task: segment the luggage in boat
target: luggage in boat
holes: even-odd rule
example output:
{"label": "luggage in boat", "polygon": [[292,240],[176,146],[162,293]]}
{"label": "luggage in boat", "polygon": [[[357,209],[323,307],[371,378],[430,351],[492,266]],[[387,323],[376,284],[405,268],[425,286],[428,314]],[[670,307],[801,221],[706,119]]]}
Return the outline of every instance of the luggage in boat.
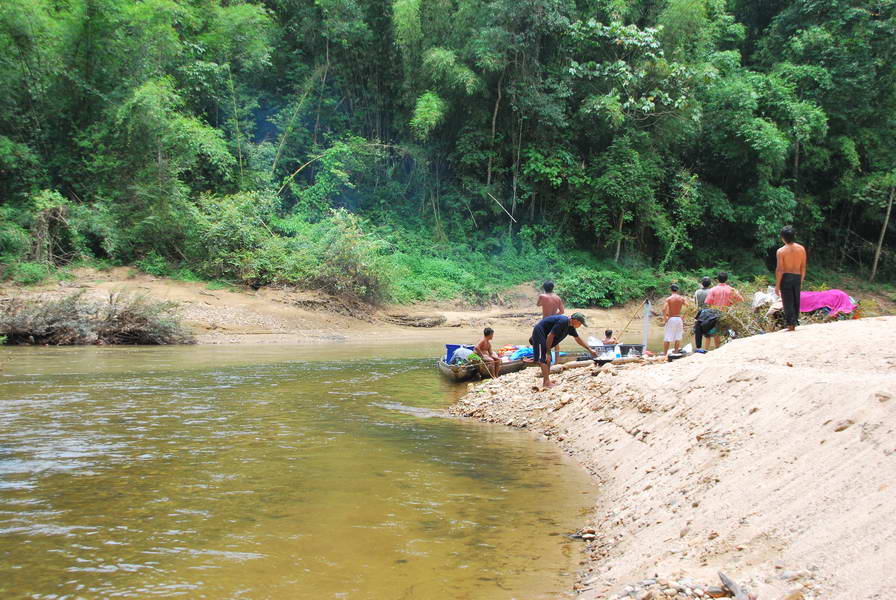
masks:
{"label": "luggage in boat", "polygon": [[468,362],[470,362],[470,358],[473,357],[478,358],[473,349],[465,347],[462,347],[455,350],[452,357],[448,362],[451,364],[462,364]]}
{"label": "luggage in boat", "polygon": [[454,355],[457,350],[463,348],[471,350],[475,347],[473,345],[457,344],[445,344],[446,352],[444,360],[449,364],[453,362]]}

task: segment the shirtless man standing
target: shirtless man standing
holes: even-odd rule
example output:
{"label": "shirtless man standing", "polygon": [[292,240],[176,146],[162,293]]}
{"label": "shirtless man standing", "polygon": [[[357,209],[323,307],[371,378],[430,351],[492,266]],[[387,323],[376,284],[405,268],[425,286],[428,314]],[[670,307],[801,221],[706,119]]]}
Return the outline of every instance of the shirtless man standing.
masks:
{"label": "shirtless man standing", "polygon": [[795,243],[795,229],[789,225],[782,228],[780,235],[784,245],[777,250],[776,287],[776,293],[782,300],[787,328],[790,331],[794,331],[798,321],[800,302],[800,290],[806,274],[807,260],[806,250],[802,245]]}
{"label": "shirtless man standing", "polygon": [[670,284],[671,295],[665,301],[662,308],[662,312],[664,317],[664,354],[668,354],[670,343],[674,343],[674,348],[676,352],[680,349],[681,342],[683,337],[684,328],[681,313],[682,309],[688,302],[687,298],[678,294],[679,288],[677,284]]}
{"label": "shirtless man standing", "polygon": [[563,314],[565,309],[564,305],[561,299],[557,294],[553,293],[554,285],[552,281],[549,280],[544,282],[543,287],[545,293],[539,295],[536,305],[542,308],[543,318],[559,314]]}

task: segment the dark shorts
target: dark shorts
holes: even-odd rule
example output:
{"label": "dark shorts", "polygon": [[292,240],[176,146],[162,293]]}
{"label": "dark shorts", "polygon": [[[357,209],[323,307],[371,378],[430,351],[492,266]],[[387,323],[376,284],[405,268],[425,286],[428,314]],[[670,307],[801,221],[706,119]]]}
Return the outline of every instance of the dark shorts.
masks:
{"label": "dark shorts", "polygon": [[529,341],[533,348],[533,360],[538,363],[547,364],[548,349],[546,343],[546,337],[541,336],[534,332]]}

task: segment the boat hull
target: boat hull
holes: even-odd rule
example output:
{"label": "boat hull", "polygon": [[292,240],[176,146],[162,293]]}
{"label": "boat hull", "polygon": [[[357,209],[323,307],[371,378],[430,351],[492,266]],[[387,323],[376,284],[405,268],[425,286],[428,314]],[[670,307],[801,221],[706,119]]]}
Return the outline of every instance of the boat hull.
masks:
{"label": "boat hull", "polygon": [[[461,365],[450,365],[443,360],[439,360],[438,365],[440,372],[448,379],[454,381],[459,382],[482,378],[487,378],[490,376],[484,363],[469,364]],[[518,360],[516,361],[502,362],[499,371],[499,375],[503,375],[521,370],[533,364]]]}

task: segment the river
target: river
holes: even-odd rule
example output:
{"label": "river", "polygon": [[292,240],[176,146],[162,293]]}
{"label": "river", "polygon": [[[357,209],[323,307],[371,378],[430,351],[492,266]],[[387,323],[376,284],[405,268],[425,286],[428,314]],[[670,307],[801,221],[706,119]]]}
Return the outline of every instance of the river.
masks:
{"label": "river", "polygon": [[580,545],[566,536],[584,522],[594,499],[589,477],[549,443],[530,433],[441,416],[464,389],[442,381],[433,366],[436,344],[336,344],[291,347],[235,346],[72,348],[2,348],[0,356],[0,598],[181,598],[533,599],[565,597],[574,580]]}

